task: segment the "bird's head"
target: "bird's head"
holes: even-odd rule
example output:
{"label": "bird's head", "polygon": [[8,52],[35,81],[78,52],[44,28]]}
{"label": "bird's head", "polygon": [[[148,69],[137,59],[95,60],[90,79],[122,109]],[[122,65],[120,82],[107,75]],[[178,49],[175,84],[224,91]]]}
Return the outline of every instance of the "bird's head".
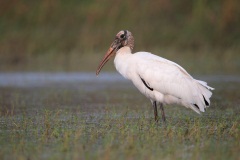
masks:
{"label": "bird's head", "polygon": [[127,30],[123,30],[119,32],[116,36],[114,40],[110,46],[110,47],[102,60],[99,65],[97,69],[96,74],[97,75],[99,74],[102,68],[105,64],[111,57],[115,55],[118,50],[123,47],[128,46],[131,50],[132,52],[134,45],[134,39],[131,32]]}

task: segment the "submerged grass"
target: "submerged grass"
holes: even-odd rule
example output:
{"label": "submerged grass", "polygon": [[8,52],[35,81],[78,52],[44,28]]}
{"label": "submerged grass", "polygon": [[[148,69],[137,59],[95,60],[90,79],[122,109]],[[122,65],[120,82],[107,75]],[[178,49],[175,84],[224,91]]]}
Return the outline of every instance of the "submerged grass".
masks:
{"label": "submerged grass", "polygon": [[[236,87],[229,90],[232,86],[221,87],[215,92],[212,101],[212,105],[205,114],[199,116],[189,110],[182,107],[165,107],[167,118],[167,125],[160,123],[155,123],[153,117],[153,111],[148,101],[132,88],[128,87],[124,89],[114,89],[114,84],[110,84],[98,97],[96,93],[101,91],[94,90],[90,91],[82,88],[85,84],[79,84],[79,86],[70,87],[16,88],[1,88],[1,92],[0,141],[0,159],[238,159],[240,147],[240,114],[237,92],[239,88],[239,84],[232,84]],[[228,101],[231,97],[234,97],[231,101]],[[223,102],[227,100],[228,105]],[[224,91],[228,91],[226,95]]]}

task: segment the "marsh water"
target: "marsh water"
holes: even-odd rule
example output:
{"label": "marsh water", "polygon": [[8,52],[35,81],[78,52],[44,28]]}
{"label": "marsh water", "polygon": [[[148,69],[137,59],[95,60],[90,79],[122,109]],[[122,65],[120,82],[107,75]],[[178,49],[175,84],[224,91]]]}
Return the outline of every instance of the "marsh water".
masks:
{"label": "marsh water", "polygon": [[168,125],[167,129],[160,123],[155,125],[153,115],[153,111],[150,101],[145,97],[134,87],[130,81],[125,79],[117,73],[109,73],[103,72],[98,77],[93,73],[23,73],[0,73],[0,151],[0,159],[18,159],[19,156],[26,157],[23,159],[73,159],[74,154],[77,159],[97,159],[103,155],[108,155],[108,150],[112,159],[117,155],[121,155],[119,159],[132,159],[132,154],[137,153],[135,157],[142,157],[152,155],[152,159],[160,159],[157,157],[170,157],[170,159],[176,159],[176,157],[184,159],[210,159],[235,159],[240,154],[236,151],[240,149],[239,138],[240,132],[239,128],[240,98],[240,76],[236,75],[194,75],[193,77],[207,82],[210,86],[215,88],[211,101],[211,106],[205,113],[200,116],[189,109],[178,106],[164,106]]}
{"label": "marsh water", "polygon": [[[57,73],[50,73],[20,72],[18,73],[0,73],[0,90],[1,97],[2,111],[13,107],[13,103],[12,100],[17,101],[15,105],[15,111],[23,107],[27,110],[30,108],[41,109],[42,107],[61,108],[72,108],[71,106],[79,107],[85,110],[97,108],[108,105],[119,106],[125,105],[133,107],[134,106],[139,106],[150,105],[148,100],[142,95],[138,91],[129,80],[124,79],[119,73],[102,72],[98,77],[92,72],[85,72],[65,73],[61,72]],[[213,93],[212,102],[220,102],[223,104],[240,104],[240,75],[193,75],[193,77],[207,82],[212,87],[216,89]]]}
{"label": "marsh water", "polygon": [[[108,73],[104,72],[97,76],[92,72],[81,72],[65,73],[61,72],[57,73],[46,73],[22,72],[18,72],[16,73],[0,73],[0,87],[36,87],[52,85],[61,83],[62,84],[68,84],[87,83],[91,82],[96,84],[95,88],[98,89],[99,85],[99,84],[112,83],[118,84],[123,83],[129,83],[131,82],[123,78],[120,74],[116,73]],[[229,83],[233,82],[236,83],[240,83],[240,75],[194,75],[196,76],[192,76],[196,79],[200,79],[208,82],[209,83]]]}

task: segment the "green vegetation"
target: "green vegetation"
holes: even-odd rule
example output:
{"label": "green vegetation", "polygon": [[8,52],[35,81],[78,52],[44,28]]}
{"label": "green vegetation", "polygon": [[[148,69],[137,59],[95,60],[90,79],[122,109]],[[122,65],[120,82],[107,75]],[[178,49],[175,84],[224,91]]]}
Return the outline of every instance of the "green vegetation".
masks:
{"label": "green vegetation", "polygon": [[[153,116],[153,111],[149,101],[145,98],[127,83],[121,83],[117,86],[112,83],[108,84],[104,91],[97,87],[102,84],[80,83],[82,84],[61,85],[49,87],[20,88],[2,87],[0,91],[0,103],[1,109],[0,124],[0,159],[113,159],[214,159],[218,160],[225,159],[238,159],[240,147],[240,128],[239,83],[232,83],[228,85],[217,83],[211,85],[217,88],[212,99],[211,107],[201,116],[186,108],[177,106],[165,106],[167,118],[167,125],[165,126],[161,123],[155,124]],[[95,88],[89,90],[89,86]]]}
{"label": "green vegetation", "polygon": [[[200,0],[168,1],[164,0],[154,1],[113,1],[107,0],[103,1],[75,0],[68,1],[64,0],[58,1],[50,1],[46,0],[38,1],[31,1],[23,0],[21,1],[0,1],[0,70],[5,71],[17,71],[21,70],[28,71],[91,71],[95,69],[96,64],[107,49],[116,34],[119,30],[126,29],[132,31],[135,37],[136,46],[135,51],[143,50],[152,52],[179,62],[178,58],[188,59],[183,62],[187,66],[193,64],[198,64],[199,57],[204,57],[204,65],[207,64],[208,72],[235,73],[239,73],[240,31],[240,13],[238,0],[221,0],[208,1]],[[198,72],[198,68],[202,68],[202,66],[191,66],[193,71]],[[205,68],[199,72],[204,73]]]}

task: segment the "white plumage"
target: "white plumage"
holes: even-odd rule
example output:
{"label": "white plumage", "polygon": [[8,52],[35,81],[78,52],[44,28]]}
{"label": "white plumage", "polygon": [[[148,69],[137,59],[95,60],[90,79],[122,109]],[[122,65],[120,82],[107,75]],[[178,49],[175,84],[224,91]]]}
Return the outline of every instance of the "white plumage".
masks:
{"label": "white plumage", "polygon": [[160,103],[163,119],[165,122],[165,115],[163,110],[162,105],[168,104],[178,104],[184,106],[193,110],[198,113],[204,112],[206,107],[209,107],[210,103],[210,98],[212,94],[210,90],[213,90],[213,88],[209,87],[206,82],[194,79],[191,75],[188,74],[186,70],[177,64],[173,62],[163,58],[147,52],[139,52],[132,54],[132,50],[134,45],[134,41],[131,32],[127,31],[120,31],[116,36],[115,40],[112,44],[110,48],[102,61],[99,66],[97,73],[98,74],[103,66],[114,53],[116,54],[114,61],[115,66],[118,72],[126,78],[131,80],[141,93],[151,100],[154,108],[155,120],[157,120],[157,111],[156,102]]}
{"label": "white plumage", "polygon": [[[129,47],[123,47],[117,51],[114,61],[115,66],[119,73],[123,75],[125,78],[130,79],[133,83],[140,91],[140,92],[153,101],[160,102],[164,104],[177,104],[182,105],[188,108],[191,108],[199,114],[199,110],[204,112],[207,105],[205,104],[204,97],[206,101],[210,104],[210,98],[212,94],[208,89],[214,89],[207,86],[206,82],[196,80],[191,77],[182,67],[175,63],[147,52],[139,52],[132,54],[130,51]],[[147,83],[150,88],[153,88],[153,92],[145,86],[142,81],[141,78]],[[196,109],[196,104],[200,109]]]}

